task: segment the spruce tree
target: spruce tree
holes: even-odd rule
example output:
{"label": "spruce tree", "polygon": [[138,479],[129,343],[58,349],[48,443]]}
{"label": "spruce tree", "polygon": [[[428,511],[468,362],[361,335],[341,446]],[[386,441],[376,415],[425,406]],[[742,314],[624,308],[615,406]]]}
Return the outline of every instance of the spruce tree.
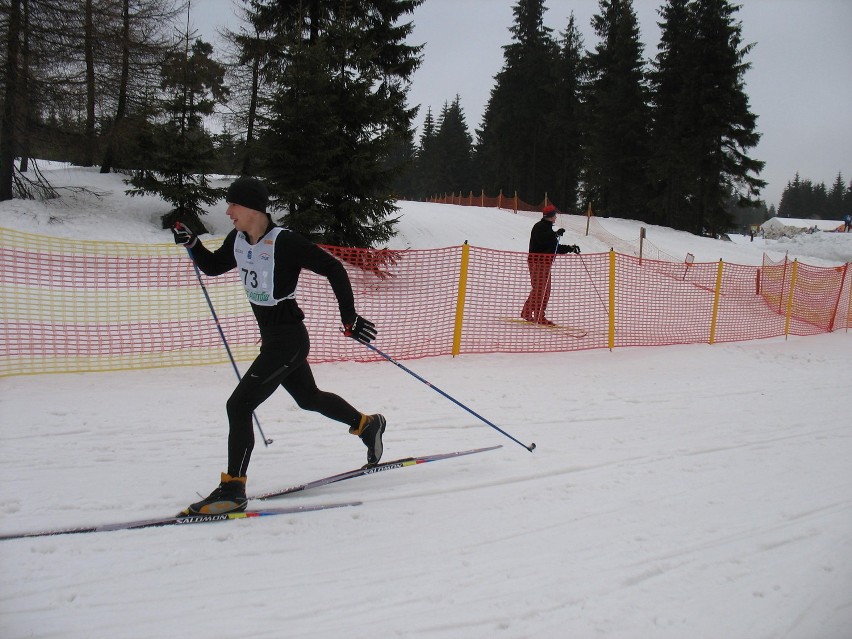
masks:
{"label": "spruce tree", "polygon": [[552,142],[552,166],[556,169],[554,181],[548,192],[550,200],[556,203],[564,212],[575,212],[581,206],[579,201],[580,177],[583,164],[582,133],[584,125],[584,108],[581,97],[583,84],[586,80],[585,55],[583,40],[572,13],[565,31],[562,33],[557,94],[552,114],[554,134]]}
{"label": "spruce tree", "polygon": [[482,173],[486,189],[493,192],[500,188],[507,196],[516,191],[522,200],[536,203],[542,200],[549,186],[555,183],[558,169],[552,159],[554,141],[560,133],[554,127],[555,122],[551,115],[558,97],[558,69],[559,51],[549,29],[543,25],[544,0],[519,0],[513,9],[512,42],[504,48],[504,66],[497,75],[477,136],[476,161]]}
{"label": "spruce tree", "polygon": [[186,50],[169,54],[163,64],[161,87],[166,95],[161,105],[165,113],[165,120],[139,132],[146,139],[140,146],[146,149],[147,156],[144,168],[136,171],[129,182],[134,188],[127,191],[129,195],[158,194],[174,207],[162,217],[162,228],[169,228],[177,221],[181,221],[197,233],[207,232],[200,218],[205,212],[203,206],[215,203],[222,195],[221,190],[210,186],[206,175],[215,167],[215,154],[212,137],[204,128],[203,116],[212,114],[216,102],[226,99],[227,89],[224,84],[224,67],[211,58],[212,46],[198,38],[189,48],[189,32],[186,33]]}
{"label": "spruce tree", "polygon": [[691,228],[690,202],[695,189],[697,169],[698,142],[694,125],[695,113],[688,79],[693,72],[693,58],[695,27],[689,7],[689,0],[669,0],[660,10],[661,37],[659,51],[650,74],[652,94],[652,125],[653,153],[651,159],[651,177],[654,189],[651,211],[650,222],[680,229]]}
{"label": "spruce tree", "polygon": [[466,196],[474,187],[472,171],[472,139],[468,129],[458,94],[453,102],[445,105],[442,111],[435,141],[437,158],[438,162],[437,167],[440,171],[440,190],[452,193],[461,193]]}
{"label": "spruce tree", "polygon": [[343,246],[369,247],[387,241],[393,234],[395,206],[391,187],[402,166],[388,163],[402,141],[412,138],[411,124],[416,111],[406,105],[409,78],[419,64],[420,47],[404,44],[412,24],[397,22],[416,8],[423,0],[339,0],[285,1],[259,0],[255,5],[258,29],[277,47],[270,51],[270,95],[260,116],[257,165],[269,184],[276,208],[283,211],[285,224],[319,242]]}
{"label": "spruce tree", "polygon": [[648,95],[638,21],[631,0],[600,0],[600,13],[594,16],[592,23],[599,42],[588,58],[590,77],[586,100],[588,116],[587,139],[587,162],[585,174],[585,196],[593,205],[596,213],[643,220],[647,216],[649,192],[648,157],[650,151]]}
{"label": "spruce tree", "polygon": [[417,192],[420,197],[426,198],[433,197],[444,192],[441,180],[441,172],[440,161],[437,151],[437,130],[431,107],[428,107],[424,121],[418,147],[416,161],[416,176]]}
{"label": "spruce tree", "polygon": [[696,131],[694,151],[698,160],[692,197],[694,203],[688,231],[717,234],[728,229],[731,220],[725,205],[727,189],[732,189],[743,205],[758,205],[757,197],[766,183],[757,177],[765,163],[751,158],[746,152],[758,144],[760,136],[756,128],[756,116],[751,112],[744,84],[744,74],[751,67],[744,59],[754,45],[742,45],[741,24],[735,20],[736,7],[726,0],[702,0],[690,2],[689,8],[695,35],[690,59],[691,68],[686,89],[692,101],[692,125]]}
{"label": "spruce tree", "polygon": [[826,212],[826,219],[842,219],[846,213],[844,209],[844,197],[846,189],[842,174],[839,171],[834,181],[828,194],[828,209]]}

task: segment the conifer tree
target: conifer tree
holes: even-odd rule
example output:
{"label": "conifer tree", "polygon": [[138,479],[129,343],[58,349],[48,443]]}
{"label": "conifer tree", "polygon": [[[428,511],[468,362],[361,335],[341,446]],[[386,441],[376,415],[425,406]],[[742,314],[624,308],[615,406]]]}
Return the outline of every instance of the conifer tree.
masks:
{"label": "conifer tree", "polygon": [[186,32],[186,51],[168,55],[162,67],[162,88],[167,96],[162,103],[166,116],[165,121],[151,125],[143,134],[147,136],[145,168],[136,171],[130,181],[134,188],[127,191],[129,195],[155,193],[173,205],[173,209],[162,217],[163,228],[169,228],[177,221],[181,221],[197,233],[207,232],[199,217],[205,214],[202,204],[211,205],[221,197],[221,190],[210,186],[206,174],[211,172],[215,165],[215,154],[211,135],[204,128],[202,116],[211,114],[216,103],[227,98],[227,88],[224,84],[224,67],[211,58],[212,46],[198,38],[189,48],[189,33]]}
{"label": "conifer tree", "polygon": [[466,195],[474,188],[472,170],[472,139],[468,129],[460,103],[460,98],[458,94],[452,104],[445,104],[440,117],[439,125],[435,141],[436,147],[437,167],[441,172],[440,176],[441,190],[452,193],[458,192]]}
{"label": "conifer tree", "polygon": [[420,47],[404,44],[412,25],[398,21],[417,7],[423,0],[259,0],[255,5],[258,29],[277,47],[270,51],[270,95],[259,118],[260,128],[256,161],[261,174],[268,179],[276,208],[285,211],[284,221],[289,227],[325,244],[368,247],[388,240],[393,232],[395,205],[392,198],[392,184],[401,167],[388,164],[400,141],[412,136],[411,125],[416,110],[406,107],[409,78],[419,64]]}
{"label": "conifer tree", "polygon": [[643,53],[637,18],[631,0],[600,0],[600,13],[593,17],[593,27],[600,41],[588,58],[590,78],[586,99],[588,116],[587,141],[587,162],[585,174],[585,195],[599,214],[641,219],[646,219],[649,192],[648,171],[648,156],[650,151],[648,94],[646,86]]}
{"label": "conifer tree", "polygon": [[433,197],[444,191],[440,178],[440,164],[437,151],[437,130],[431,107],[429,107],[425,116],[418,147],[416,159],[416,182],[419,196],[426,198]]}
{"label": "conifer tree", "polygon": [[555,119],[551,117],[558,94],[558,47],[551,34],[551,30],[543,25],[544,0],[519,0],[513,9],[514,23],[511,28],[512,42],[504,48],[504,66],[497,75],[477,136],[476,161],[481,170],[486,189],[493,192],[500,188],[507,195],[516,191],[521,199],[530,202],[541,202],[548,187],[556,182],[557,169],[552,160],[554,140],[560,133],[554,129]]}
{"label": "conifer tree", "polygon": [[580,207],[579,198],[581,170],[583,165],[582,132],[584,125],[584,109],[581,98],[583,85],[586,79],[585,54],[583,40],[572,13],[565,31],[562,34],[557,94],[552,115],[554,122],[553,128],[555,132],[552,142],[552,163],[555,170],[555,180],[549,190],[549,198],[558,204],[563,211],[574,212]]}
{"label": "conifer tree", "polygon": [[652,125],[653,151],[650,176],[654,184],[654,193],[649,221],[682,230],[691,227],[689,203],[695,188],[698,150],[694,124],[695,113],[688,79],[693,72],[694,26],[689,9],[689,0],[669,0],[661,9],[661,36],[659,51],[650,74],[652,93]]}
{"label": "conifer tree", "polygon": [[692,1],[689,6],[696,34],[691,62],[693,71],[689,76],[688,92],[692,96],[694,117],[692,123],[697,133],[696,149],[698,160],[691,230],[697,233],[706,231],[714,234],[727,230],[731,220],[725,206],[726,190],[730,188],[739,196],[742,204],[758,204],[757,197],[766,183],[757,177],[765,163],[748,157],[747,151],[757,145],[761,137],[756,128],[756,116],[751,112],[744,84],[744,75],[751,65],[744,60],[753,45],[742,45],[741,24],[735,20],[736,7],[726,0]]}
{"label": "conifer tree", "polygon": [[846,189],[842,174],[839,171],[834,181],[828,194],[828,209],[825,216],[829,219],[842,219],[846,213],[844,209],[844,197]]}

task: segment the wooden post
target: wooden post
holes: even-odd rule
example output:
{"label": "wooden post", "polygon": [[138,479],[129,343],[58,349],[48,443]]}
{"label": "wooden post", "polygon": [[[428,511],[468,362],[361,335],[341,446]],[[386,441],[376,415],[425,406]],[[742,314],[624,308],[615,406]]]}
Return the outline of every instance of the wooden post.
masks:
{"label": "wooden post", "polygon": [[587,218],[586,231],[585,235],[588,236],[589,232],[590,220],[593,214],[592,210],[592,206],[590,202],[587,211]]}

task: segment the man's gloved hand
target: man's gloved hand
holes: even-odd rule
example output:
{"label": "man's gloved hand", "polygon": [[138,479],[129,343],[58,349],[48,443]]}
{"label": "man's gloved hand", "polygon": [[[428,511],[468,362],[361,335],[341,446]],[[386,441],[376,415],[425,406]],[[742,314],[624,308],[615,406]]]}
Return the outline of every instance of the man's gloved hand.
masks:
{"label": "man's gloved hand", "polygon": [[197,235],[194,233],[186,226],[180,222],[176,222],[172,229],[174,237],[175,243],[190,249],[194,247],[198,239]]}
{"label": "man's gloved hand", "polygon": [[580,254],[580,247],[577,245],[568,245],[567,247],[569,253],[573,253]]}
{"label": "man's gloved hand", "polygon": [[561,228],[556,231],[556,235],[560,237],[565,233],[565,229],[563,228]]}
{"label": "man's gloved hand", "polygon": [[354,320],[348,324],[344,324],[344,335],[365,344],[369,344],[376,337],[377,332],[373,323],[358,315],[356,315]]}

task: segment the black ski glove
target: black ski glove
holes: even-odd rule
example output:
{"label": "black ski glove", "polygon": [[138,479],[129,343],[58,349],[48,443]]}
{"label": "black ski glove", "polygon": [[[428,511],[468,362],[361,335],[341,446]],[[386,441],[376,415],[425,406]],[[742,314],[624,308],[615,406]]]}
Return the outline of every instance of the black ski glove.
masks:
{"label": "black ski glove", "polygon": [[175,243],[190,249],[194,247],[198,239],[197,235],[194,233],[186,226],[180,222],[176,222],[172,229],[174,237]]}
{"label": "black ski glove", "polygon": [[577,245],[568,245],[567,247],[569,253],[573,253],[580,254],[580,247]]}
{"label": "black ski glove", "polygon": [[374,323],[356,314],[354,321],[348,324],[344,324],[344,335],[365,344],[369,344],[376,337],[377,333]]}
{"label": "black ski glove", "polygon": [[565,233],[565,229],[563,228],[561,228],[556,231],[556,235],[560,237]]}

